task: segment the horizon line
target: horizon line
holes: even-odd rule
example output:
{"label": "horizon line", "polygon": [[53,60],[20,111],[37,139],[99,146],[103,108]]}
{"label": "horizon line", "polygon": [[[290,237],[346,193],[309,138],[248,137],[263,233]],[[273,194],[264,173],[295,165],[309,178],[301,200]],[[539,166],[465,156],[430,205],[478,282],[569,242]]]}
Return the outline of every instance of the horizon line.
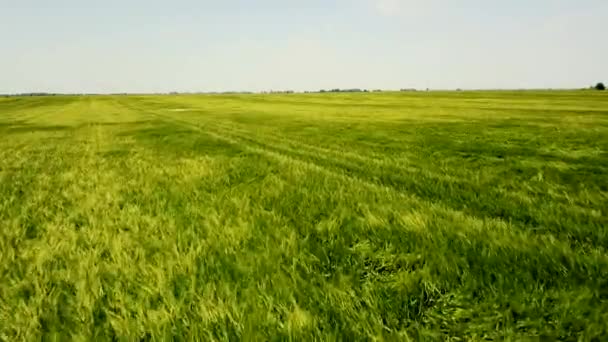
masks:
{"label": "horizon line", "polygon": [[483,91],[573,91],[594,90],[593,86],[587,87],[561,88],[413,88],[391,89],[341,88],[334,88],[314,90],[301,90],[299,91],[287,89],[283,90],[263,90],[259,91],[241,90],[200,91],[170,91],[148,92],[129,91],[109,92],[62,92],[36,91],[5,93],[0,93],[0,96],[4,97],[11,96],[15,97],[22,96],[70,96],[103,95],[115,96],[138,95],[197,95],[248,94],[257,94],[261,95],[268,94],[300,94],[323,93],[367,93],[390,92],[460,92]]}

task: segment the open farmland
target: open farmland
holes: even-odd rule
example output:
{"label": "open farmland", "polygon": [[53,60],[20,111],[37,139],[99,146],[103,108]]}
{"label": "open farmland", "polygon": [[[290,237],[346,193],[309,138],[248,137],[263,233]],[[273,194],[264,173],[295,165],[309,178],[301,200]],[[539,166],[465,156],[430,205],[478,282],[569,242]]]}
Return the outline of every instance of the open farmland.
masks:
{"label": "open farmland", "polygon": [[605,93],[581,92],[503,92],[157,96],[117,96],[0,98],[0,341],[48,338],[96,340],[122,339],[247,340],[289,339],[306,340],[412,339],[443,340],[449,337],[521,340],[532,337],[584,340],[608,339],[608,97]]}

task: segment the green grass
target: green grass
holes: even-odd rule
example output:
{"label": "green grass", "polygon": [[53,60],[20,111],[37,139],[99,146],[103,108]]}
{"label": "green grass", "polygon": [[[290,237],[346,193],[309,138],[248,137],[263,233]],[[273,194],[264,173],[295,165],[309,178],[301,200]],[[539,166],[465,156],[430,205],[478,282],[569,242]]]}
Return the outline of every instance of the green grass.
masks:
{"label": "green grass", "polygon": [[543,338],[565,340],[607,340],[608,331],[608,95],[582,92],[492,92],[258,95],[0,98],[0,340],[151,340],[242,340],[445,340],[449,338],[515,340]]}

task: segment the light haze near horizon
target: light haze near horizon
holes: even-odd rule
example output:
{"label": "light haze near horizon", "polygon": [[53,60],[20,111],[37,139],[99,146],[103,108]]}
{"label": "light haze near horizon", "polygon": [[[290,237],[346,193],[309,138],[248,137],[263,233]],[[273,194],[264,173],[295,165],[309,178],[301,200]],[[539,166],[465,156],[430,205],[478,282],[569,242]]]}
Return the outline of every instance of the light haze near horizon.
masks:
{"label": "light haze near horizon", "polygon": [[516,0],[506,1],[460,0],[297,0],[149,1],[0,0],[0,31],[3,37],[0,49],[0,93],[40,92],[89,93],[125,92],[307,90],[338,88],[398,89],[403,88],[462,89],[571,88],[586,87],[600,81],[608,81],[608,40],[606,36],[608,0]]}

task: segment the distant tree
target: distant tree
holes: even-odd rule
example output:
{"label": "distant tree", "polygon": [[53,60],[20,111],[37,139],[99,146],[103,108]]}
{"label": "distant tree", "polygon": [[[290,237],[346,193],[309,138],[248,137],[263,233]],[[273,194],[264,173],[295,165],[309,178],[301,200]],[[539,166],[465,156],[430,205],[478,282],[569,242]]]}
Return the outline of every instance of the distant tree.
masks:
{"label": "distant tree", "polygon": [[598,90],[602,91],[606,89],[604,84],[601,82],[599,83],[597,83],[595,87],[596,90]]}

